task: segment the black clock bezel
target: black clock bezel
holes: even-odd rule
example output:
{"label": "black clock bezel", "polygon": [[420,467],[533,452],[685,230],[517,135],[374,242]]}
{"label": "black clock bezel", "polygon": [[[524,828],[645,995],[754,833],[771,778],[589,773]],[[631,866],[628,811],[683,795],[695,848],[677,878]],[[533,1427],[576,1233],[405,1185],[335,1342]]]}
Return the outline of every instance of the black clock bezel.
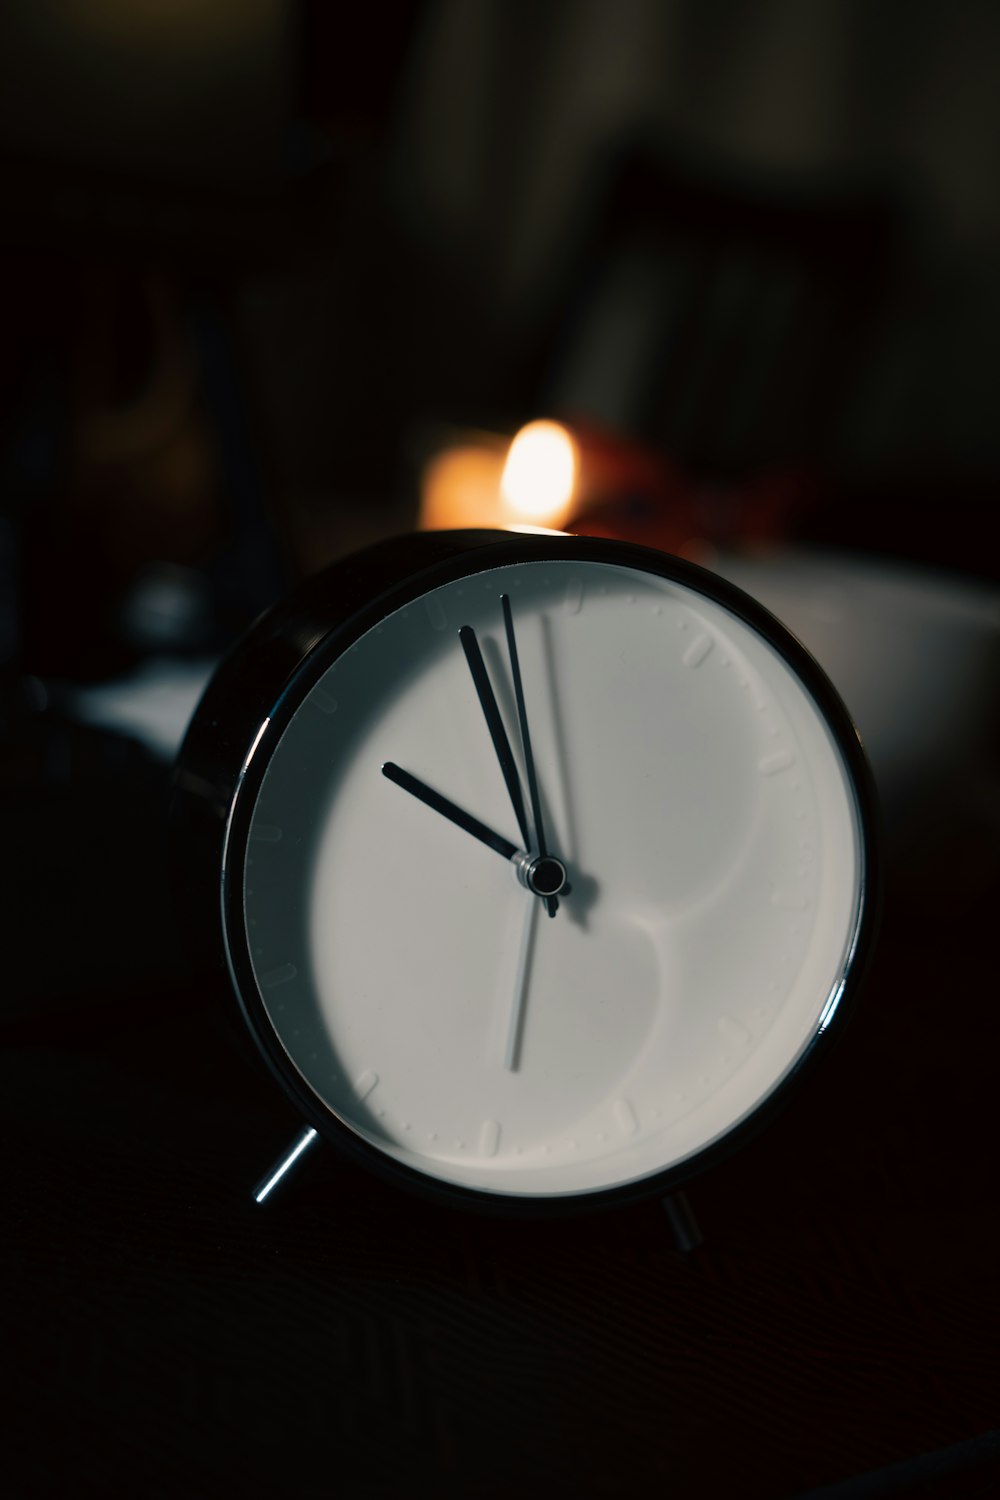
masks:
{"label": "black clock bezel", "polygon": [[[541,1217],[586,1212],[665,1195],[735,1151],[785,1107],[792,1093],[842,1032],[854,1005],[873,950],[879,903],[876,791],[859,735],[837,691],[811,655],[771,613],[736,586],[689,561],[617,540],[565,535],[466,531],[415,534],[380,544],[334,565],[307,581],[291,599],[263,617],[221,667],[194,716],[175,774],[177,822],[187,827],[180,854],[215,860],[214,930],[190,902],[207,898],[207,881],[190,883],[183,865],[179,871],[194,927],[201,929],[202,949],[226,967],[245,1025],[267,1067],[307,1122],[356,1162],[396,1185],[446,1204],[504,1216]],[[833,1014],[788,1072],[751,1113],[693,1156],[646,1177],[593,1191],[555,1195],[496,1193],[451,1183],[397,1160],[357,1133],[321,1102],[295,1069],[267,1015],[252,968],[243,916],[242,879],[251,814],[268,762],[295,710],[331,663],[384,618],[438,586],[493,568],[555,559],[620,565],[686,585],[742,619],[777,651],[818,706],[839,749],[856,800],[862,871],[857,923]]]}

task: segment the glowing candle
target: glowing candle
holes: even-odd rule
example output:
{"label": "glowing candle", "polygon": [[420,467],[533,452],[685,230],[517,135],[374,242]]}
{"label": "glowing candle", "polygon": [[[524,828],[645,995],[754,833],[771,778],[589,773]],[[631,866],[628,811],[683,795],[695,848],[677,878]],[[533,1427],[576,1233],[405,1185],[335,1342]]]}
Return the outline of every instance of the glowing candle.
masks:
{"label": "glowing candle", "polygon": [[568,430],[553,421],[532,421],[518,433],[508,447],[488,435],[478,435],[437,455],[427,464],[422,477],[420,525],[425,530],[471,527],[515,528],[528,525],[558,529],[572,513],[579,466],[577,446]]}

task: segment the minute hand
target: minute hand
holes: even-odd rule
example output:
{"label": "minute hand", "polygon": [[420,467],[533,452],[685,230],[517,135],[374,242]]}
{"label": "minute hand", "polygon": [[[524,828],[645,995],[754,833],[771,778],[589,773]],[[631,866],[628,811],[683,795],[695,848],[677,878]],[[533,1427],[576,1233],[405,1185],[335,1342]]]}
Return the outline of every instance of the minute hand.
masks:
{"label": "minute hand", "polygon": [[465,625],[459,631],[459,636],[514,810],[525,847],[529,847],[529,833],[521,785],[515,761],[475,632],[471,626]]}

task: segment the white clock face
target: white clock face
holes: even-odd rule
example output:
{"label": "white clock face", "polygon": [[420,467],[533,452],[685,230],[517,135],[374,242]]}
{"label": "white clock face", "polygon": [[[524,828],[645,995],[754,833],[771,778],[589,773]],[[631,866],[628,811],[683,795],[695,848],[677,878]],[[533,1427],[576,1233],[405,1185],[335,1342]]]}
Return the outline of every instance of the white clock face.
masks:
{"label": "white clock face", "polygon": [[[493,569],[447,583],[391,614],[336,658],[291,714],[260,779],[244,847],[228,849],[227,880],[241,884],[245,944],[261,1005],[290,1066],[325,1110],[392,1159],[449,1183],[505,1195],[567,1196],[631,1184],[686,1162],[748,1118],[782,1083],[831,1020],[857,938],[864,893],[862,839],[853,782],[822,712],[781,654],[736,614],[685,584],[620,565],[554,559]],[[540,852],[501,599],[509,597],[545,850],[566,868],[551,864],[535,878],[558,891],[551,901],[520,881],[510,851]],[[470,661],[481,656],[522,792],[523,814],[515,810]],[[454,818],[456,809],[496,836],[493,846]]]}

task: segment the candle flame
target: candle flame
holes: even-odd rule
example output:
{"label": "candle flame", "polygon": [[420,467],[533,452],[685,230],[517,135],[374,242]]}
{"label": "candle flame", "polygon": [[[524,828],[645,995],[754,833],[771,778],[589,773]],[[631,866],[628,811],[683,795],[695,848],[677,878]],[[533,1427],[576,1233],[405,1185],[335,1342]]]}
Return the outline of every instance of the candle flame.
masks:
{"label": "candle flame", "polygon": [[531,522],[537,525],[555,527],[566,518],[574,494],[578,465],[576,444],[566,428],[550,420],[536,420],[518,431],[511,444],[501,479],[501,495],[512,522]]}

